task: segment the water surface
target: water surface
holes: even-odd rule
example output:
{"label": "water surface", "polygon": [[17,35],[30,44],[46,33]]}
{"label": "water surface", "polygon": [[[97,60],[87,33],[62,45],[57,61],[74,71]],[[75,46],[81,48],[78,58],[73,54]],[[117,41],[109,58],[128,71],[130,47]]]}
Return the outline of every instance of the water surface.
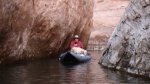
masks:
{"label": "water surface", "polygon": [[12,65],[3,67],[0,67],[0,84],[150,84],[150,80],[145,78],[133,77],[128,75],[124,73],[120,73],[115,71],[110,71],[112,70],[102,68],[98,63],[100,56],[100,52],[96,52],[92,51],[88,53],[90,53],[92,57],[92,59],[88,62],[76,65],[72,65],[70,64],[64,65],[60,63],[59,63],[58,59],[48,59],[40,60],[32,62]]}

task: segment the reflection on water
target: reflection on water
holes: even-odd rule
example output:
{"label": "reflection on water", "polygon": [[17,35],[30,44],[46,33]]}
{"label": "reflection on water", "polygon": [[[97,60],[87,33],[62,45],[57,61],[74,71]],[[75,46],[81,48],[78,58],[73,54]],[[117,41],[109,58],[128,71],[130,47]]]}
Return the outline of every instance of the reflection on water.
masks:
{"label": "reflection on water", "polygon": [[0,84],[149,84],[150,82],[150,80],[141,78],[135,78],[128,75],[122,74],[121,73],[102,68],[98,63],[100,57],[100,52],[90,52],[92,56],[92,58],[89,62],[76,65],[72,65],[68,64],[69,65],[63,65],[60,63],[59,63],[58,59],[50,59],[42,60],[24,64],[14,65],[4,67],[0,67]]}

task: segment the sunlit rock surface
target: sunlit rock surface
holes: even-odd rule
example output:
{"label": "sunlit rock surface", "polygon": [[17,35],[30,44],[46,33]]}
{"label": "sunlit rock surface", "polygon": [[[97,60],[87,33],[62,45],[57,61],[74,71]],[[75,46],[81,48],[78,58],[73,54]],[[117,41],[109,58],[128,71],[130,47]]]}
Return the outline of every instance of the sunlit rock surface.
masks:
{"label": "sunlit rock surface", "polygon": [[116,69],[130,73],[139,75],[146,76],[150,77],[150,0],[131,0],[131,1],[126,9],[126,11],[122,17],[117,27],[113,32],[113,33],[110,38],[106,48],[102,55],[102,58],[100,59],[100,63],[104,66],[111,68]]}
{"label": "sunlit rock surface", "polygon": [[110,37],[111,34],[113,30],[116,26],[121,17],[121,16],[125,10],[125,8],[129,2],[129,0],[94,0],[93,19],[93,27],[92,32],[90,38],[94,38],[98,36],[105,36]]}
{"label": "sunlit rock surface", "polygon": [[10,63],[17,60],[21,60],[32,59],[50,56],[56,56],[69,48],[69,45],[72,39],[74,34],[78,34],[81,38],[81,40],[86,47],[87,43],[90,34],[90,30],[92,26],[93,6],[93,1],[91,0],[0,0],[0,62],[1,64]]}
{"label": "sunlit rock surface", "polygon": [[[88,46],[88,50],[103,50],[106,45],[106,43],[112,32],[116,26],[121,17],[121,16],[125,10],[125,8],[129,2],[129,0],[94,0],[93,18],[93,26]],[[95,44],[97,41],[100,45]],[[97,49],[94,49],[95,48]]]}

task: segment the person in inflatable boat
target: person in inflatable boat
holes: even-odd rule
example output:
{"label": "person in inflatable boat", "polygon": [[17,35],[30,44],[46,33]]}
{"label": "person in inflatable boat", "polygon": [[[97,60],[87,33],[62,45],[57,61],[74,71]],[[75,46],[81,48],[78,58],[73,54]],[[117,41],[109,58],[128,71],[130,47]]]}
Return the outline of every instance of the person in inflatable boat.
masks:
{"label": "person in inflatable boat", "polygon": [[85,54],[86,56],[87,52],[87,51],[83,49],[83,45],[81,41],[80,42],[79,37],[80,36],[76,35],[75,34],[74,39],[71,43],[70,46],[72,52]]}

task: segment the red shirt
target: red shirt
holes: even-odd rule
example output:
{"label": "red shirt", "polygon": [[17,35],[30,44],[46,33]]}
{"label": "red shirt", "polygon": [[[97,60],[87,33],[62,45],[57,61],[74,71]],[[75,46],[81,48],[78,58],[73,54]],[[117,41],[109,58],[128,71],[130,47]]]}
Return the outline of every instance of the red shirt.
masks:
{"label": "red shirt", "polygon": [[76,41],[72,41],[70,45],[70,48],[75,47],[73,46],[83,48],[83,45],[81,41],[75,42]]}

